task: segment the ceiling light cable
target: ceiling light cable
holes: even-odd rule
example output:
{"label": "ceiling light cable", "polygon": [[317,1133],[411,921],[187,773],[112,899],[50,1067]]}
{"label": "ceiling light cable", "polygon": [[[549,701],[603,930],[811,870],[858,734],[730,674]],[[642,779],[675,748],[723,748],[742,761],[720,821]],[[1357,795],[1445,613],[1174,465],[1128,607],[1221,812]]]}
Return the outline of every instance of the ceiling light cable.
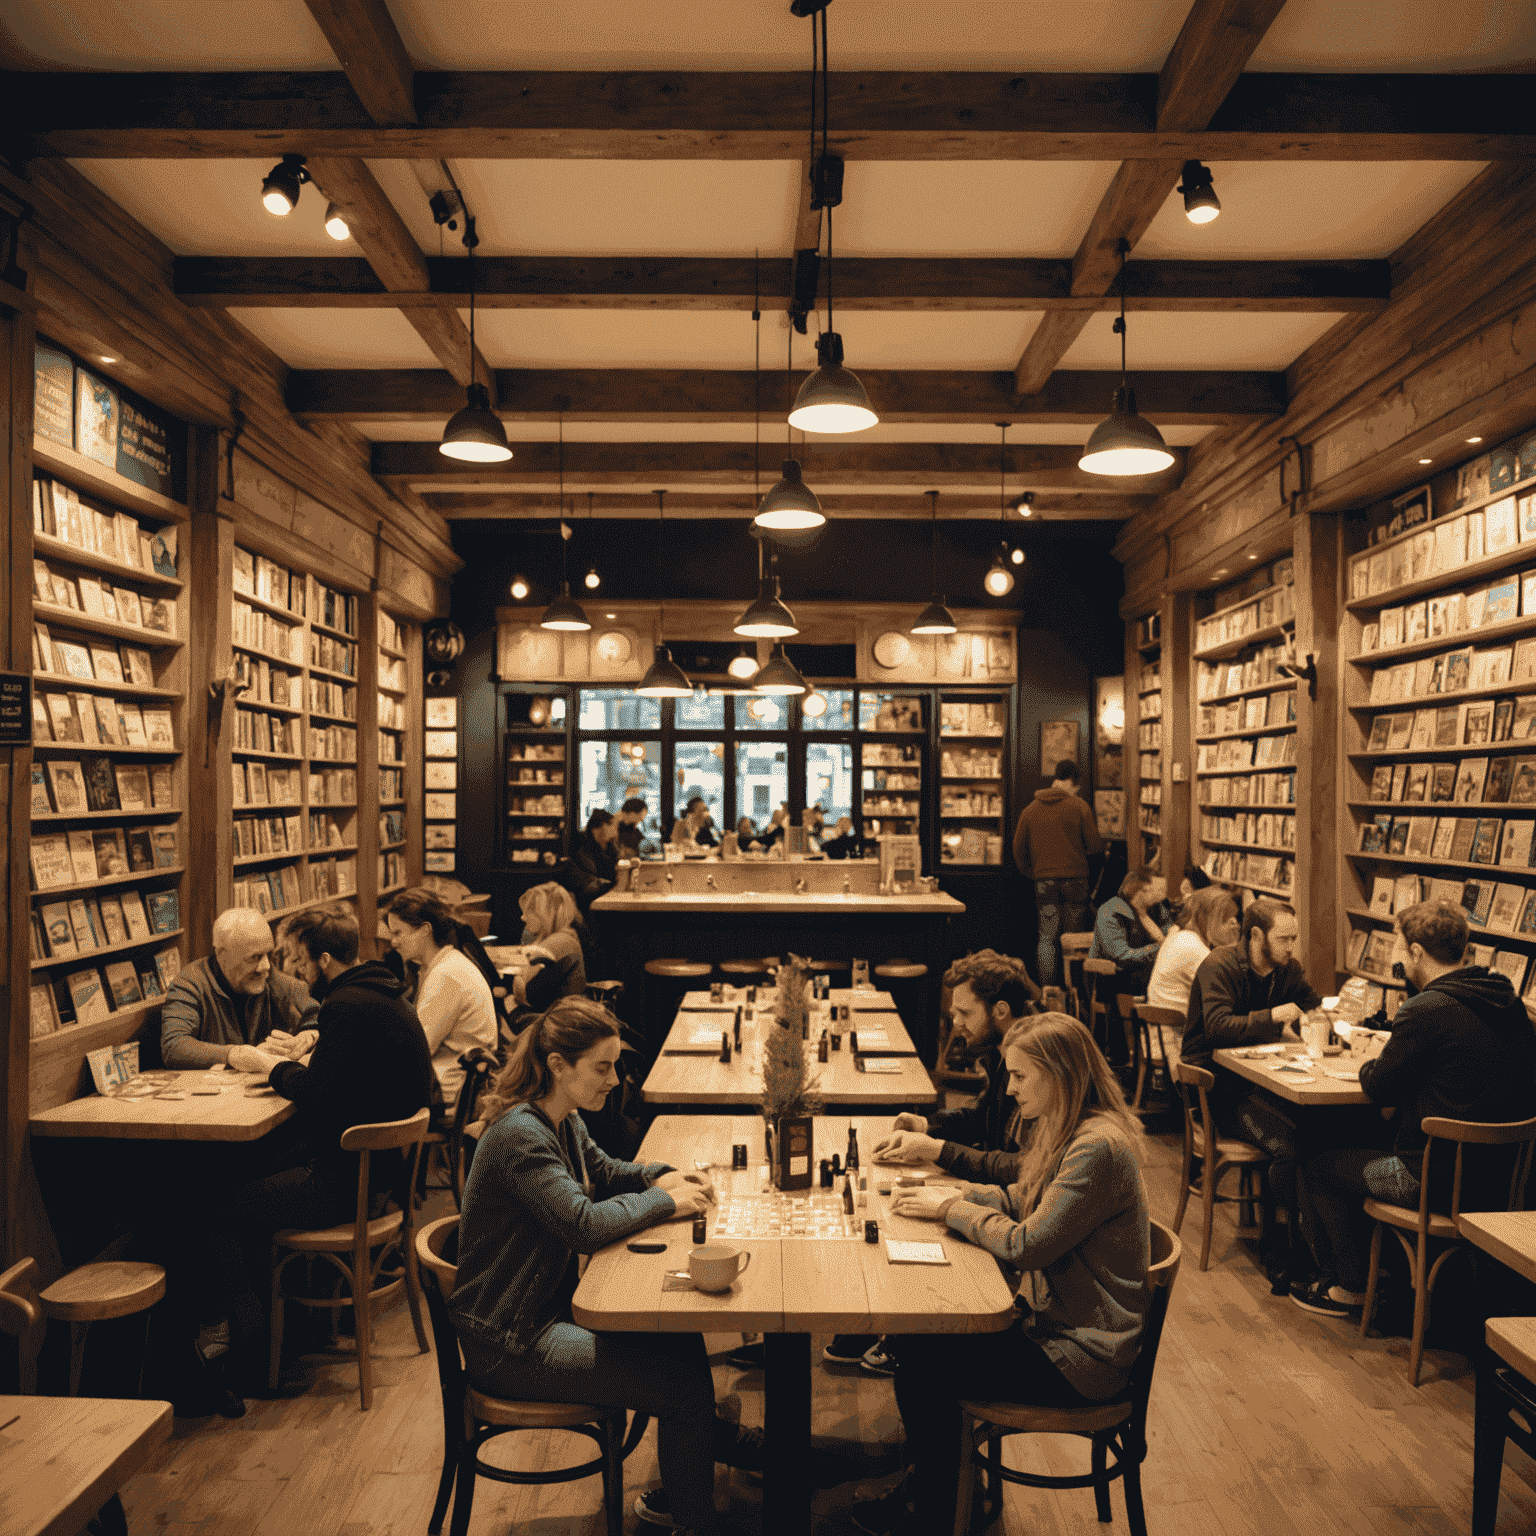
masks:
{"label": "ceiling light cable", "polygon": [[930,545],[931,567],[931,597],[929,603],[920,614],[909,632],[918,635],[955,633],[958,628],[937,587],[937,512],[938,490],[930,490],[925,493],[930,498],[931,518],[931,536]]}
{"label": "ceiling light cable", "polygon": [[502,423],[491,409],[488,388],[476,380],[475,307],[476,293],[474,255],[478,242],[475,217],[466,212],[463,242],[468,252],[470,301],[469,361],[471,378],[467,390],[467,405],[448,421],[438,451],[452,458],[480,463],[503,462],[513,457]]}
{"label": "ceiling light cable", "polygon": [[571,598],[568,576],[568,546],[574,530],[565,520],[566,505],[563,488],[563,411],[568,402],[562,398],[559,402],[558,431],[558,530],[561,546],[561,573],[560,594],[547,608],[540,622],[540,628],[564,632],[589,631],[592,626],[583,609]]}
{"label": "ceiling light cable", "polygon": [[[1014,587],[1014,577],[1008,566],[1013,552],[1009,551],[1006,538],[1003,538],[984,577],[984,589],[991,595],[997,597],[1006,596]],[[1000,439],[999,472],[999,506],[1000,528],[1006,529],[1006,435],[1009,423],[999,421]]]}

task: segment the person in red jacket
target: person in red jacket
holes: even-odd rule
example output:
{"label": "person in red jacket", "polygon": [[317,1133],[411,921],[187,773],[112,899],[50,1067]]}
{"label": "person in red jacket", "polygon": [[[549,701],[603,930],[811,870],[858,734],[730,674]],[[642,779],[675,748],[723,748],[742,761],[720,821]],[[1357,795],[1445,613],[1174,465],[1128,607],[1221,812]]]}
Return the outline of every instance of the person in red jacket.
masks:
{"label": "person in red jacket", "polygon": [[1037,955],[1041,987],[1055,984],[1058,940],[1062,932],[1085,932],[1087,923],[1089,858],[1104,852],[1091,810],[1079,797],[1080,775],[1076,763],[1065,759],[1056,765],[1052,785],[1038,791],[1020,816],[1013,840],[1014,860],[1023,878],[1034,881],[1038,924]]}

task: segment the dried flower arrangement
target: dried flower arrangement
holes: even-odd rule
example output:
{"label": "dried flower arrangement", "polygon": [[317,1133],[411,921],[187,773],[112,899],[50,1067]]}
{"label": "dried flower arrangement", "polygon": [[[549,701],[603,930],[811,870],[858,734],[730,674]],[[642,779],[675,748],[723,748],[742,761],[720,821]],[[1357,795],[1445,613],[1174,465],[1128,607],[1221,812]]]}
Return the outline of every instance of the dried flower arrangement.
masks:
{"label": "dried flower arrangement", "polygon": [[768,1030],[764,1043],[762,1068],[763,1080],[762,1109],[765,1120],[773,1123],[782,1118],[811,1115],[820,1107],[821,1097],[815,1091],[815,1080],[808,1077],[806,1052],[802,1033],[806,1004],[804,994],[809,975],[804,959],[791,956],[788,964],[779,970],[777,1016],[780,1027]]}

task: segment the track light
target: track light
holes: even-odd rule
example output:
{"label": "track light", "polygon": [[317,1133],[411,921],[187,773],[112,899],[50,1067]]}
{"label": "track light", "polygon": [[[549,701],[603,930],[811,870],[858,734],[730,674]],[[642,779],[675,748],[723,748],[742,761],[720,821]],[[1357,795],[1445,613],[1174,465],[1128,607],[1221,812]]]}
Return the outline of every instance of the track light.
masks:
{"label": "track light", "polygon": [[350,239],[351,233],[345,212],[336,202],[329,202],[325,215],[325,228],[328,235],[334,240],[341,242]]}
{"label": "track light", "polygon": [[1214,191],[1212,174],[1209,168],[1196,159],[1184,162],[1181,185],[1176,189],[1183,194],[1186,217],[1194,224],[1206,224],[1219,217],[1221,204]]}
{"label": "track light", "polygon": [[768,662],[764,664],[753,685],[755,691],[772,696],[789,696],[803,694],[808,691],[806,682],[785,653],[782,642],[776,642]]}
{"label": "track light", "polygon": [[640,696],[660,698],[687,698],[692,696],[693,689],[689,680],[673,660],[669,649],[663,643],[655,646],[653,663],[634,692]]}
{"label": "track light", "polygon": [[474,216],[466,214],[466,228],[463,242],[468,251],[470,300],[470,346],[471,381],[468,386],[466,406],[449,419],[439,446],[440,453],[457,460],[480,463],[505,462],[513,457],[502,423],[491,409],[487,387],[475,381],[475,298],[474,251],[478,243]]}
{"label": "track light", "polygon": [[514,577],[510,587],[511,596],[516,600],[521,601],[528,597],[530,589],[524,577],[519,574]]}
{"label": "track light", "polygon": [[301,186],[310,180],[303,155],[287,154],[271,171],[262,183],[262,201],[267,211],[276,216],[286,216],[292,212],[299,200]]}

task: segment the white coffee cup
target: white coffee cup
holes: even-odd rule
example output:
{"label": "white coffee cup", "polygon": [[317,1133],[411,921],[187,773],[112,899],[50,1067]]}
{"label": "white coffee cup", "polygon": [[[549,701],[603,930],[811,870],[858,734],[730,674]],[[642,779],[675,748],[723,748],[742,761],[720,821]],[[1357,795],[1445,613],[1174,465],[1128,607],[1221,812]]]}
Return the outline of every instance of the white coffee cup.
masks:
{"label": "white coffee cup", "polygon": [[745,1271],[751,1261],[751,1253],[721,1244],[711,1244],[694,1248],[689,1255],[689,1274],[696,1288],[708,1292],[722,1292],[729,1289],[739,1274]]}

